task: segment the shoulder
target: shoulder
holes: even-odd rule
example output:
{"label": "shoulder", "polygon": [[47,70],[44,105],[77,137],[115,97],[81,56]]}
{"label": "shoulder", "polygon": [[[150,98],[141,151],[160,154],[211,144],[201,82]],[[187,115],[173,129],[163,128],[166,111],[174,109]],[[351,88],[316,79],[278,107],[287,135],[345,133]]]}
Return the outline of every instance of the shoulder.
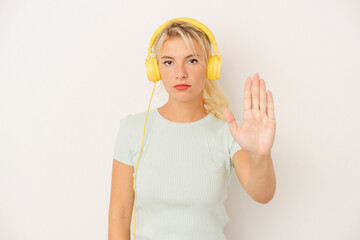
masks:
{"label": "shoulder", "polygon": [[214,116],[213,117],[211,122],[210,120],[211,127],[214,129],[216,129],[222,133],[225,133],[229,131],[229,129],[228,125],[226,121],[221,119]]}
{"label": "shoulder", "polygon": [[147,114],[147,121],[151,120],[153,117],[153,110],[148,111],[150,112],[144,111],[145,112],[135,113],[129,114],[122,118],[120,119],[121,123],[125,125],[129,128],[135,127],[134,128],[140,127],[138,126],[140,125],[144,125],[146,117]]}
{"label": "shoulder", "polygon": [[[235,140],[231,134],[230,129],[228,123],[224,120],[214,117],[216,120],[214,124],[217,126],[219,133],[224,141],[227,145],[233,145]],[[238,126],[242,125],[241,124],[239,120],[236,120]]]}
{"label": "shoulder", "polygon": [[209,134],[214,137],[222,139],[222,142],[225,143],[228,141],[228,137],[230,132],[229,129],[228,125],[226,121],[216,117],[213,115],[209,121],[207,121],[205,125],[207,134]]}

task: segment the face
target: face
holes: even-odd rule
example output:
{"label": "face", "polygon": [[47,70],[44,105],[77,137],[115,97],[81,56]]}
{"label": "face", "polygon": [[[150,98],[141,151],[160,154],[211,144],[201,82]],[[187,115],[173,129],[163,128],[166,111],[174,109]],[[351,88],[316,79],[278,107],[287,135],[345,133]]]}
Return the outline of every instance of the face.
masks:
{"label": "face", "polygon": [[[198,42],[194,39],[195,52],[198,56],[194,57],[189,50],[181,37],[173,37],[166,40],[163,44],[162,49],[159,54],[159,68],[164,86],[169,94],[169,100],[174,101],[172,100],[186,102],[197,101],[201,100],[201,93],[207,80],[206,75],[206,64],[202,64],[201,61],[205,63],[205,56]],[[191,86],[184,89],[174,87],[179,84],[186,84]]]}

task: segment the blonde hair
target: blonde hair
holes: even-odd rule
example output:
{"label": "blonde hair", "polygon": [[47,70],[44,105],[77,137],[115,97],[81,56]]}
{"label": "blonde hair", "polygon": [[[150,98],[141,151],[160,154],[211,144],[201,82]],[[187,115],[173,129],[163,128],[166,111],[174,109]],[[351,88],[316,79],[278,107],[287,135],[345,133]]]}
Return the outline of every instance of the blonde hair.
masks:
{"label": "blonde hair", "polygon": [[[187,22],[182,21],[178,21],[169,23],[159,34],[156,39],[153,46],[153,54],[159,64],[159,54],[163,45],[164,41],[172,37],[182,37],[186,45],[194,57],[195,55],[194,39],[198,42],[202,50],[205,54],[206,68],[207,66],[208,60],[212,52],[211,43],[207,35],[203,33],[200,29],[191,24]],[[214,116],[220,119],[225,120],[223,113],[224,109],[229,107],[229,101],[226,95],[222,90],[216,80],[208,80],[208,78],[202,91],[202,99],[204,103],[205,108],[207,109],[207,113],[213,113]]]}

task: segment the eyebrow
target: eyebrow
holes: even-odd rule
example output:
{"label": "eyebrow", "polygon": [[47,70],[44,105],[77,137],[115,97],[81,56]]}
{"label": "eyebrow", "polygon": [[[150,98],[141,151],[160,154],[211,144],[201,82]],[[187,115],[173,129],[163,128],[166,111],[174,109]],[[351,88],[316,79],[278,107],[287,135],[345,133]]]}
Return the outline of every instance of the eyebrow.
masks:
{"label": "eyebrow", "polygon": [[[164,56],[162,57],[161,58],[161,59],[165,58],[174,59],[173,57],[168,56]],[[186,56],[185,59],[193,56],[191,53],[190,55]],[[200,57],[198,54],[195,54],[195,56]]]}

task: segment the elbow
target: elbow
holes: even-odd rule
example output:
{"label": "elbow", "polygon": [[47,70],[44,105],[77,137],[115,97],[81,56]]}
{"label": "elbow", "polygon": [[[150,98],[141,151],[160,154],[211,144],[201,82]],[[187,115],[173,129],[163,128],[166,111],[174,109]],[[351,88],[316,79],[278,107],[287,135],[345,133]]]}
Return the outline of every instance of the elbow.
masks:
{"label": "elbow", "polygon": [[260,199],[254,199],[255,201],[262,204],[267,204],[268,203],[272,200],[272,196],[271,198],[264,199],[258,200]]}
{"label": "elbow", "polygon": [[257,202],[262,204],[266,204],[268,203],[273,199],[275,194],[275,189],[272,193],[271,191],[271,194],[266,197],[262,198],[256,198],[258,199],[252,198]]}
{"label": "elbow", "polygon": [[259,200],[257,200],[258,203],[265,204],[269,203],[272,199],[271,197],[271,199]]}

